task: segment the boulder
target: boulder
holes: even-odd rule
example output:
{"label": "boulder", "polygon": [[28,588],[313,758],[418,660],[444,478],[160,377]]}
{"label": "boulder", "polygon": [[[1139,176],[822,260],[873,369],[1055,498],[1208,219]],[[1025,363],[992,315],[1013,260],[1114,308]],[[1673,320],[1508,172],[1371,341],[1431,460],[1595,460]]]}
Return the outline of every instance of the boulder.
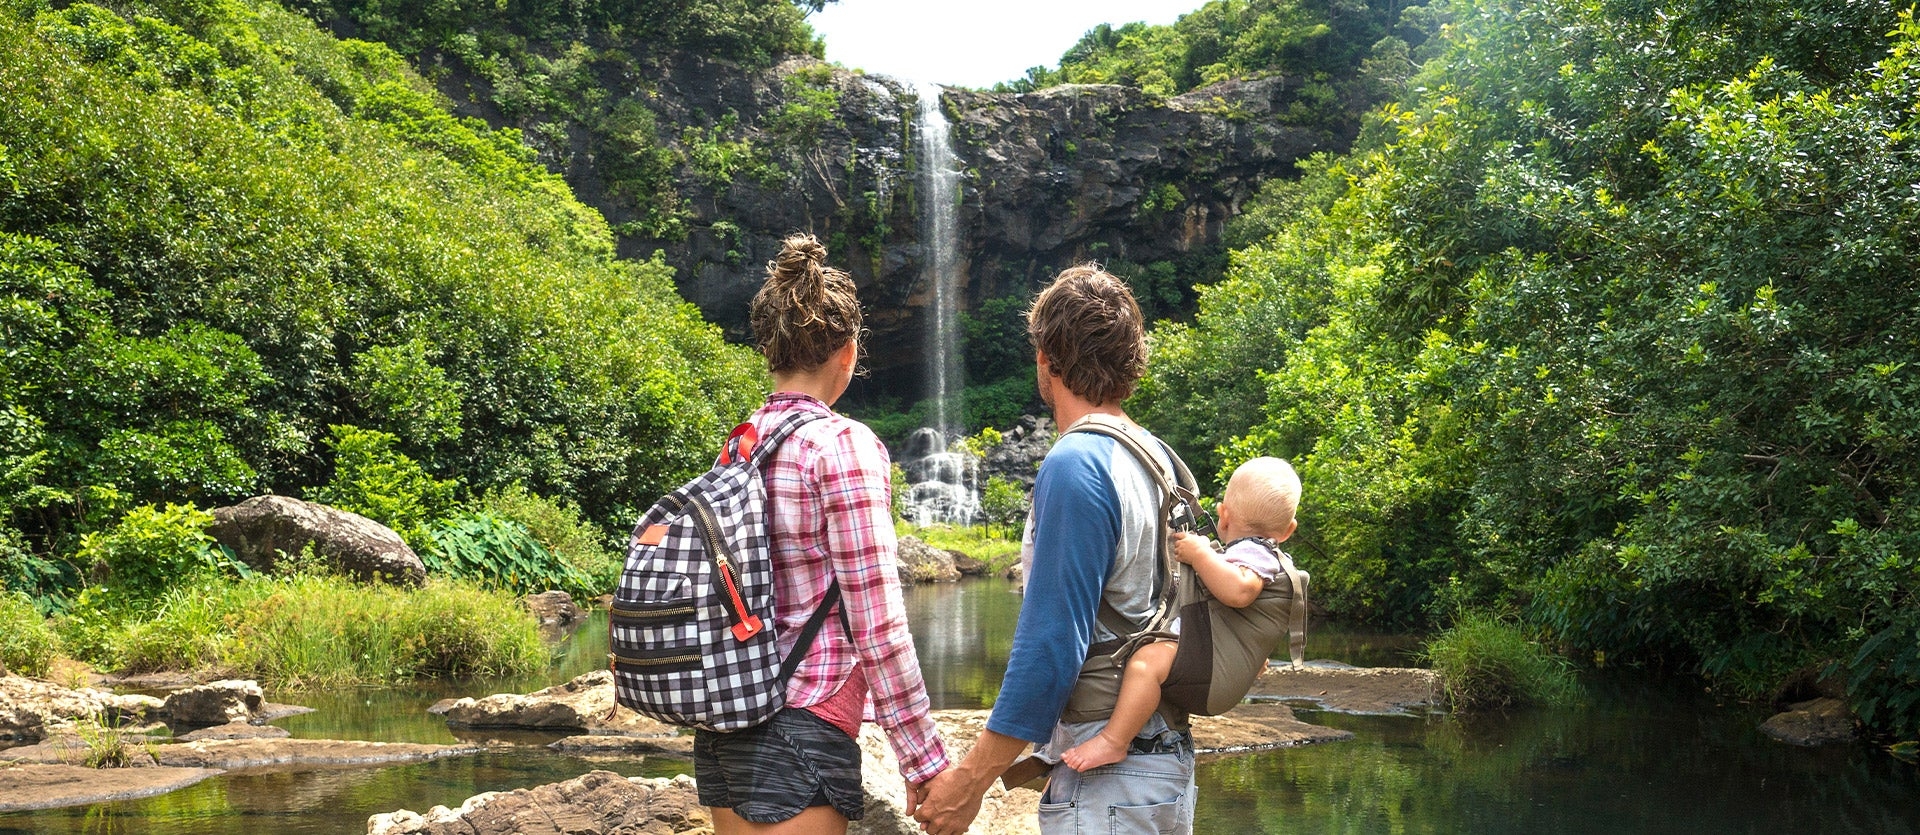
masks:
{"label": "boulder", "polygon": [[0,813],[14,812],[96,804],[147,797],[179,789],[223,773],[218,769],[153,767],[102,769],[70,764],[37,764],[0,768]]}
{"label": "boulder", "polygon": [[905,536],[899,539],[897,556],[899,576],[904,583],[936,582],[955,582],[961,575],[955,566],[953,552],[933,547],[915,537]]}
{"label": "boulder", "polygon": [[985,576],[988,572],[989,564],[957,551],[950,551],[954,566],[961,576],[970,577],[978,577]]}
{"label": "boulder", "polygon": [[340,572],[365,581],[376,580],[418,585],[425,580],[425,566],[411,548],[390,528],[357,514],[284,496],[265,495],[252,498],[237,505],[213,510],[212,536],[256,570],[271,572],[282,557],[301,554],[308,546]]}
{"label": "boulder", "polygon": [[543,630],[571,628],[581,622],[581,613],[568,592],[555,590],[527,595],[521,599],[521,603],[535,616]]}
{"label": "boulder", "polygon": [[260,685],[250,680],[223,680],[176,691],[166,697],[163,710],[173,724],[199,727],[221,725],[252,720],[265,703]]}
{"label": "boulder", "polygon": [[465,698],[436,704],[429,711],[445,717],[449,725],[456,727],[588,732],[599,734],[644,737],[670,737],[676,735],[676,729],[616,705],[611,672],[597,669],[565,683],[528,694],[496,694],[477,699]]}
{"label": "boulder", "polygon": [[121,695],[90,688],[71,689],[48,682],[17,676],[0,676],[0,740],[32,742],[44,739],[53,731],[68,727],[77,719],[96,719],[118,727],[146,723],[163,710],[161,700],[146,695]]}
{"label": "boulder", "polygon": [[627,778],[609,771],[593,771],[572,780],[508,792],[490,792],[471,797],[456,810],[438,805],[423,815],[405,810],[370,817],[366,830],[369,835],[594,835],[621,833],[640,835],[711,831],[712,822],[706,810],[699,805],[693,778]]}
{"label": "boulder", "polygon": [[1832,743],[1852,741],[1855,737],[1853,716],[1844,701],[1830,697],[1822,697],[1790,705],[1788,710],[1774,715],[1761,724],[1760,730],[1771,738],[1791,744],[1810,747]]}

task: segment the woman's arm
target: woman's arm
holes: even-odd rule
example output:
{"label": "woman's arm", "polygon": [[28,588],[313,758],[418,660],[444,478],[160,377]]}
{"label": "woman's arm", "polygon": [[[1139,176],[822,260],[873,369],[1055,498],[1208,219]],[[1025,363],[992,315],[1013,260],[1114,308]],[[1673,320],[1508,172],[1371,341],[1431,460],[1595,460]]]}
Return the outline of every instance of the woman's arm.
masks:
{"label": "woman's arm", "polygon": [[865,426],[855,423],[829,440],[821,462],[820,486],[825,516],[829,561],[840,585],[851,631],[850,639],[871,691],[876,721],[882,726],[901,765],[903,776],[911,783],[922,783],[948,766],[944,746],[929,715],[930,704],[908,629],[896,564],[897,545],[891,517],[889,465],[884,448]]}

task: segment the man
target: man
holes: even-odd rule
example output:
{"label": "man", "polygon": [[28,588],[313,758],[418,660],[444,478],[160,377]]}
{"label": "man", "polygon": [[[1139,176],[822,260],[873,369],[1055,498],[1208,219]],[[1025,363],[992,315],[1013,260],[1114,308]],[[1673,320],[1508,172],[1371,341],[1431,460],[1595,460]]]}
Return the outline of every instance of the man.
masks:
{"label": "man", "polygon": [[[1145,371],[1146,349],[1142,316],[1126,284],[1093,264],[1064,270],[1037,298],[1027,317],[1036,354],[1038,391],[1063,431],[1038,472],[1023,553],[1026,571],[1025,596],[1003,685],[985,729],[964,761],[930,781],[913,812],[931,835],[958,835],[976,818],[985,791],[1030,742],[1043,745],[1048,759],[1099,733],[1112,702],[1088,706],[1091,689],[1084,687],[1068,708],[1092,643],[1126,636],[1101,624],[1117,616],[1138,629],[1154,614],[1163,577],[1157,544],[1160,497],[1155,480],[1117,440],[1095,433],[1064,433],[1083,417],[1097,414],[1120,420],[1153,450],[1160,446],[1120,409]],[[1084,773],[1054,764],[1039,808],[1041,832],[1190,832],[1193,806],[1193,750],[1185,715],[1164,706],[1132,741],[1126,760]],[[1102,618],[1102,602],[1113,611]]]}

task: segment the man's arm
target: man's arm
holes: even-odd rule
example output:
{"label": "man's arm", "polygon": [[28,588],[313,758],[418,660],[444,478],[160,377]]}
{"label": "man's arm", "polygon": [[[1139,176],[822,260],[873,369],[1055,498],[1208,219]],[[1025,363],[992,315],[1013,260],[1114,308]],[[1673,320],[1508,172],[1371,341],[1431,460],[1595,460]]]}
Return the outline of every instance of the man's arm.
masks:
{"label": "man's arm", "polygon": [[974,746],[960,764],[936,775],[926,786],[926,796],[919,804],[915,817],[929,835],[959,835],[967,830],[978,815],[983,796],[992,783],[1025,748],[1027,741],[983,729]]}
{"label": "man's arm", "polygon": [[1034,554],[1006,673],[986,728],[963,762],[933,778],[915,816],[928,832],[943,835],[965,831],[977,815],[983,794],[1029,743],[1048,741],[1078,676],[1092,638],[1098,604],[1117,549],[1120,510],[1104,460],[1110,460],[1112,439],[1089,435],[1067,435],[1050,451],[1036,477],[1032,516]]}

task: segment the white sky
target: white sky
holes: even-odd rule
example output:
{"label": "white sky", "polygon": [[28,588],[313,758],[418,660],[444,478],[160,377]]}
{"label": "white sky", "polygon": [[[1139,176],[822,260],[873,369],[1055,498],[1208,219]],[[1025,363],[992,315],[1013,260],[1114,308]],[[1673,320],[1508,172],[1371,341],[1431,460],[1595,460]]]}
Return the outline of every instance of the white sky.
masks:
{"label": "white sky", "polygon": [[1083,34],[1103,22],[1118,25],[1134,21],[1165,25],[1205,4],[1205,0],[975,0],[966,3],[932,2],[925,0],[838,0],[808,19],[811,26],[825,41],[827,61],[902,79],[981,88],[1022,77],[1029,66],[1056,66],[1061,55],[1076,43]]}

